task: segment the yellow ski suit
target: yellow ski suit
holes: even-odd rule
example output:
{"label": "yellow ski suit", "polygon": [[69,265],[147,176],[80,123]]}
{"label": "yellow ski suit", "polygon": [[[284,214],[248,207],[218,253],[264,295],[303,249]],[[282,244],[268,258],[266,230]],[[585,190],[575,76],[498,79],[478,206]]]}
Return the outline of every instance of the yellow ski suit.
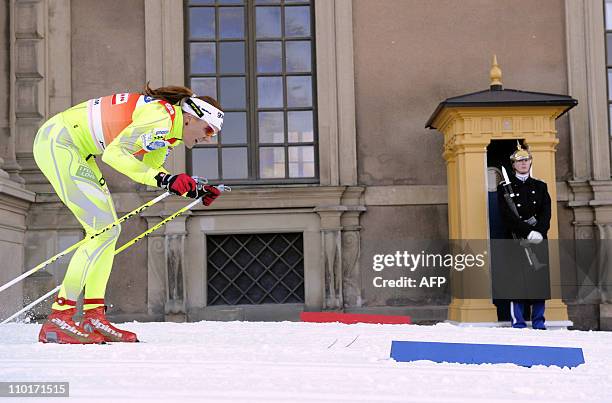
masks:
{"label": "yellow ski suit", "polygon": [[[79,104],[51,118],[40,128],[35,138],[33,152],[36,163],[49,181],[62,201],[78,219],[88,236],[117,220],[111,196],[93,157],[100,155],[103,162],[137,182],[152,186],[157,186],[155,176],[160,172],[167,172],[163,167],[168,151],[182,141],[183,116],[181,108],[165,101],[134,93],[122,93],[94,99]],[[103,305],[106,286],[112,267],[116,242],[121,228],[117,226],[87,242],[77,249],[70,262],[57,299],[53,306],[56,310],[68,309],[73,306],[57,303],[65,300],[76,301],[85,286],[85,298],[99,303],[85,305],[83,309],[91,309]]]}

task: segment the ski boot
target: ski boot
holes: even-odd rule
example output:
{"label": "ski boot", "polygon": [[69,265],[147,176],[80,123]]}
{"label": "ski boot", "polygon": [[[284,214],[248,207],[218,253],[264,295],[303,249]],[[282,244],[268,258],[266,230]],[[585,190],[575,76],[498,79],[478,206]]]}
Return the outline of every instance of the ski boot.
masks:
{"label": "ski boot", "polygon": [[[112,325],[105,317],[106,306],[100,306],[95,308],[84,311],[84,314],[82,326],[86,331],[103,336],[104,340],[108,342],[138,342],[136,334],[128,331],[119,329]],[[104,303],[103,300],[95,299],[84,299],[83,304],[95,304]]]}
{"label": "ski boot", "polygon": [[[66,310],[58,310],[52,309],[52,313],[48,316],[39,333],[39,341],[43,343],[76,344],[104,344],[104,337],[93,332],[88,332],[76,324],[72,319],[76,312],[76,308],[70,308]],[[55,301],[61,305],[68,305],[75,306],[77,302],[58,298]]]}

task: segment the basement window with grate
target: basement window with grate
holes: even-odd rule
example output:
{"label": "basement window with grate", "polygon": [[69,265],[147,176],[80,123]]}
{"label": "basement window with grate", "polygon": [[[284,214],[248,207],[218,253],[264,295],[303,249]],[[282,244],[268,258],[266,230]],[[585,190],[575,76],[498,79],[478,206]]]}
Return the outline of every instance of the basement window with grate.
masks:
{"label": "basement window with grate", "polygon": [[241,234],[207,235],[207,272],[208,276],[207,287],[207,305],[244,305],[304,303],[304,266],[303,233],[267,233],[265,234]]}

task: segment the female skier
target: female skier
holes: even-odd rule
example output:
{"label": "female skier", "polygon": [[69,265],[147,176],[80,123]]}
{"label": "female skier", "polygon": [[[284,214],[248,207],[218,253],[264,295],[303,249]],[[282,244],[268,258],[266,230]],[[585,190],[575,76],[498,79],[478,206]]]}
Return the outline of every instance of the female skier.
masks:
{"label": "female skier", "polygon": [[[195,179],[184,173],[172,174],[162,168],[169,151],[182,142],[190,149],[196,144],[210,141],[222,128],[224,114],[216,100],[206,96],[197,96],[187,87],[173,86],[151,89],[147,83],[144,93],[122,93],[89,100],[54,116],[40,128],[35,138],[33,150],[35,161],[60,198],[83,226],[87,237],[114,222],[117,217],[110,194],[95,160],[96,156],[116,170],[137,182],[162,188],[174,194],[195,198],[203,196],[203,203],[208,206],[220,195],[219,189],[208,185],[198,191]],[[105,317],[105,290],[112,267],[120,227],[116,226],[79,247],[71,259],[59,292],[52,307],[52,311],[40,330],[39,341],[45,343],[49,342],[79,344],[138,341],[136,334],[114,327]],[[76,310],[76,301],[84,288],[83,321],[78,325],[72,320]]]}

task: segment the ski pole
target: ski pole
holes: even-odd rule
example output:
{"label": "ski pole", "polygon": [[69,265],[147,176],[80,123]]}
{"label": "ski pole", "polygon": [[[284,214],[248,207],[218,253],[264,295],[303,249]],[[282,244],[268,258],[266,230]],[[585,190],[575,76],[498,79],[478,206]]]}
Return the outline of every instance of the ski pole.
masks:
{"label": "ski pole", "polygon": [[[115,255],[126,249],[167,223],[180,215],[185,212],[189,210],[200,202],[203,196],[196,199],[159,223],[149,229],[138,236],[129,241],[116,250]],[[232,189],[228,186],[222,184],[217,186],[216,186],[221,192],[230,191]]]}
{"label": "ski pole", "polygon": [[170,192],[166,192],[150,201],[135,209],[125,215],[116,221],[112,223],[95,233],[89,236],[74,244],[65,250],[50,258],[0,287],[0,292],[15,284],[34,273],[51,264],[80,246],[92,239],[102,234],[116,226],[126,221],[133,216],[138,214],[147,208],[155,204],[170,195]]}
{"label": "ski pole", "polygon": [[11,316],[0,322],[0,324],[4,324],[10,321],[14,318],[27,311],[32,308],[45,299],[57,292],[58,292],[61,287],[61,285],[55,288],[44,295],[38,299],[34,301]]}
{"label": "ski pole", "polygon": [[[121,252],[156,230],[181,214],[190,209],[201,201],[200,197],[175,213],[141,234],[126,243],[119,248],[115,250],[115,256]],[[61,285],[55,288],[9,317],[2,321],[0,324],[4,324],[35,306],[42,301],[60,290]],[[216,187],[223,192],[226,191],[231,191],[230,186],[220,185]]]}

